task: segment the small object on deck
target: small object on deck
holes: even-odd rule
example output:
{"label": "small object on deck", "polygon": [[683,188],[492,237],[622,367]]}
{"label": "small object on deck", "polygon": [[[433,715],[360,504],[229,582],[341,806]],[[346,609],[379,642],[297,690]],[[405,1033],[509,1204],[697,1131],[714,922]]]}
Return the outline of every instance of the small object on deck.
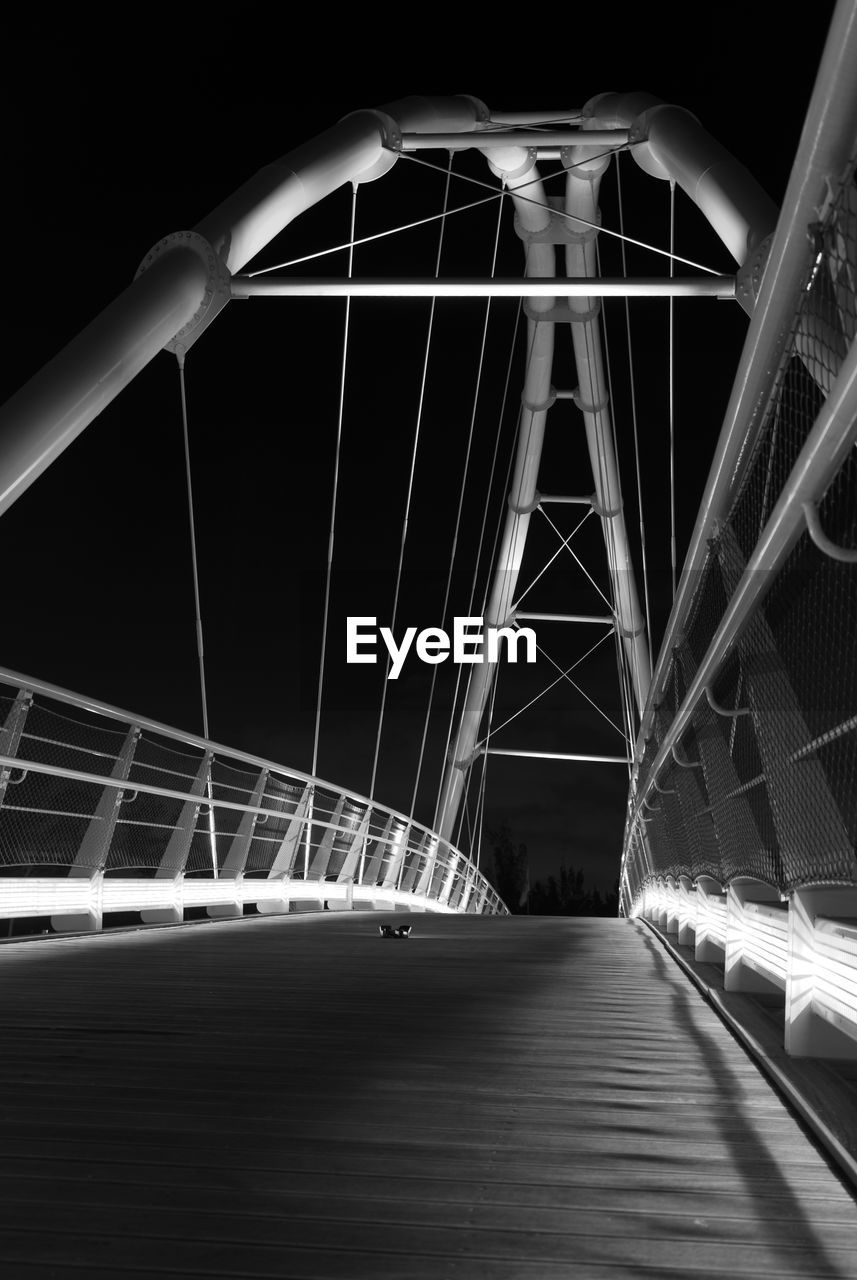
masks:
{"label": "small object on deck", "polygon": [[408,938],[410,934],[412,926],[409,924],[396,927],[389,925],[380,925],[379,930],[381,937],[387,937]]}

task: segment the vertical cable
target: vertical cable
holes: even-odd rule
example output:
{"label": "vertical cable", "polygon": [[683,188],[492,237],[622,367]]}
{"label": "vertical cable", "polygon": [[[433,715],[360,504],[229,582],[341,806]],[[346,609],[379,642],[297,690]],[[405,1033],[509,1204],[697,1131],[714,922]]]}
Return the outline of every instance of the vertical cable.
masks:
{"label": "vertical cable", "polygon": [[[188,421],[185,375],[185,353],[180,351],[177,355],[179,372],[188,509],[191,549],[199,675],[203,728],[203,737],[209,741],[209,730],[204,657],[203,631],[202,627],[194,508],[190,459]],[[212,786],[211,769],[209,764],[207,783],[207,792],[209,800],[209,831],[212,863],[215,879],[218,872]]]}
{"label": "vertical cable", "polygon": [[[350,328],[351,296],[346,297],[340,381],[333,486],[327,560],[323,616],[319,679],[314,732],[311,774],[316,776],[327,637],[329,617],[329,606],[335,534],[335,525],[339,476],[348,344]],[[348,266],[348,279],[352,279],[358,183],[352,183],[352,193]]]}
{"label": "vertical cable", "polygon": [[[676,518],[675,495],[674,424],[674,299],[671,295],[669,299],[669,412],[671,539],[672,596],[675,600],[677,581]],[[670,279],[675,275],[673,254],[674,250],[675,196],[676,182],[670,178]]]}
{"label": "vertical cable", "polygon": [[[475,600],[492,490],[498,456],[503,420],[505,416],[515,348],[523,303],[521,298],[518,306],[507,367],[502,401],[478,544],[474,566],[467,616],[473,616],[473,605]],[[452,746],[453,730],[458,703],[462,669],[459,665],[456,675],[456,679],[438,785],[434,811],[433,828],[437,829],[446,813],[440,813],[440,803],[443,792],[447,761]],[[491,580],[491,569],[497,550],[506,510],[504,505],[499,513],[490,555],[481,615],[484,617]],[[508,495],[523,410],[522,405],[518,411],[515,432],[512,438],[503,491]],[[525,362],[525,379],[528,372],[534,346],[537,322],[532,327],[529,347]],[[466,703],[472,677],[471,669],[464,691],[462,711]]]}
{"label": "vertical cable", "polygon": [[[479,398],[481,389],[488,330],[492,299],[488,298],[486,305],[471,417],[463,469],[462,479],[450,556],[448,573],[441,615],[441,627],[445,627],[462,516]],[[412,815],[415,811],[437,678],[438,667],[436,663],[433,668],[428,702],[422,735],[410,810]],[[498,204],[498,216],[496,225],[490,279],[495,277],[503,204],[501,200]]]}
{"label": "vertical cable", "polygon": [[[417,454],[422,422],[428,367],[437,299],[434,295],[431,301],[422,372],[415,431],[401,537],[390,630],[394,633],[397,617],[405,548],[408,530]],[[384,721],[389,671],[392,660],[388,651],[374,753],[369,792],[369,800],[374,800],[380,745]],[[446,220],[452,166],[454,153],[450,151],[445,183],[443,207],[434,276],[436,280],[439,275]]]}

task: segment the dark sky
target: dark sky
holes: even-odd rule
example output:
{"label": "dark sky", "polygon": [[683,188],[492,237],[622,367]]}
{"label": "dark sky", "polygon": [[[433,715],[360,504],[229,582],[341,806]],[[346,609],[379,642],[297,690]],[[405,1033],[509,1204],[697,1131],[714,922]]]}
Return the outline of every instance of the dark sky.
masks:
{"label": "dark sky", "polygon": [[[643,89],[687,108],[781,200],[833,6],[816,3],[791,30],[783,30],[780,6],[760,4],[697,10],[694,28],[667,6],[633,19],[614,12],[506,47],[402,38],[380,47],[363,32],[359,54],[319,30],[259,31],[239,48],[219,33],[172,26],[132,41],[70,28],[11,39],[4,85],[6,319],[0,397],[5,399],[124,286],[151,245],[164,233],[192,226],[254,171],[356,109],[414,94],[472,93],[496,109],[570,108],[605,90]],[[191,352],[187,374],[212,737],[305,771],[310,768],[344,303],[261,300],[231,304]],[[201,731],[178,383],[174,358],[163,353],[0,522],[4,609],[0,664],[190,730]],[[367,301],[354,306],[344,421],[342,477],[319,773],[361,793],[369,787],[383,668],[344,666],[344,617],[358,612],[389,620],[430,303]],[[484,302],[447,301],[437,308],[397,629],[439,624],[485,309]],[[534,878],[568,860],[606,887],[618,867],[627,780],[622,768],[490,759],[485,825],[507,824],[530,848]],[[676,395],[679,563],[686,548],[747,323],[736,304],[689,300],[676,304]],[[662,633],[669,607],[666,303],[641,302],[632,311],[655,637]],[[491,540],[503,506],[503,483],[487,490],[491,453],[500,430],[500,478],[505,475],[521,384],[521,347],[513,364],[506,415],[500,416],[516,304],[493,306],[451,613],[465,613],[485,500]],[[396,808],[409,808],[431,671],[412,660],[389,690],[376,796]],[[540,750],[621,752],[621,738],[567,685],[497,736],[498,745]],[[385,180],[360,189],[357,235],[441,211],[444,177],[402,160]],[[565,405],[552,411],[539,488],[544,492],[591,492],[576,411]],[[270,264],[346,240],[351,196],[341,191],[285,232],[260,260]],[[494,206],[449,220],[441,269],[449,274],[490,274]],[[645,178],[626,157],[622,170],[628,233],[665,247],[668,235],[668,186]],[[437,226],[357,251],[356,274],[432,274]],[[630,527],[637,523],[621,303],[607,315],[616,353],[614,401]],[[441,667],[416,816],[431,820],[456,669]],[[593,590],[564,562],[532,595],[533,608],[598,611]],[[728,254],[682,196],[677,202],[677,251],[728,272]],[[542,659],[534,668],[503,668],[495,711],[497,725],[554,678]],[[614,720],[620,716],[613,649],[609,642],[574,675]],[[596,636],[543,629],[539,640],[565,666]],[[536,520],[523,580],[536,574],[556,535]],[[502,230],[499,274],[519,274],[522,253],[507,216]],[[556,385],[574,385],[568,336],[559,330]],[[579,552],[604,583],[602,543],[595,526]],[[604,180],[604,223],[617,226],[613,177]],[[452,207],[480,196],[476,188],[457,180],[450,190]],[[630,271],[656,273],[653,256],[631,250]],[[344,275],[344,254],[313,268]],[[605,245],[605,272],[620,271],[614,245]],[[487,179],[487,169],[470,157],[460,170]],[[569,532],[572,508],[556,517]]]}

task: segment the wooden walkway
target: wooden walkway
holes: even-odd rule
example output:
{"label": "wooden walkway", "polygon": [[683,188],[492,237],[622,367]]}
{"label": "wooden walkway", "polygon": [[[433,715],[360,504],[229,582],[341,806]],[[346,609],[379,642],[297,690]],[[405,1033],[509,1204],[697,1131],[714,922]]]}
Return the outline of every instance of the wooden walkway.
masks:
{"label": "wooden walkway", "polygon": [[653,1276],[851,1278],[857,1274],[857,1211],[854,1200],[733,1038],[642,924],[605,920],[410,917],[414,932],[407,942],[381,940],[376,916],[336,915],[255,920],[0,946],[0,1014],[3,1026],[0,1275],[12,1277],[427,1277],[500,1278]]}

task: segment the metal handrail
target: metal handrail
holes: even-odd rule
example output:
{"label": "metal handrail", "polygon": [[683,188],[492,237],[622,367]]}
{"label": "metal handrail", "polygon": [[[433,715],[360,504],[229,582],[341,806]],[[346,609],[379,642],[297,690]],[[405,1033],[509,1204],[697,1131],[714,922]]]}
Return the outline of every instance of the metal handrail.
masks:
{"label": "metal handrail", "polygon": [[[257,770],[265,769],[287,780],[329,790],[351,802],[401,822],[414,831],[438,841],[472,865],[468,856],[449,842],[443,840],[430,828],[401,812],[327,780],[282,765],[269,759],[239,750],[74,692],[5,668],[0,668],[0,683],[24,689],[91,713],[146,730],[220,757],[250,765]],[[113,782],[121,790],[122,784],[103,775],[89,775],[79,771],[62,769],[56,766],[38,765],[27,760],[27,768],[105,787]],[[134,781],[134,789],[168,798],[199,801],[197,796]],[[289,816],[279,811],[232,802],[213,800],[215,806],[277,817]],[[0,757],[0,767],[22,767],[21,758]],[[334,824],[324,823],[314,817],[313,826],[339,828]],[[367,836],[372,842],[380,837]]]}

